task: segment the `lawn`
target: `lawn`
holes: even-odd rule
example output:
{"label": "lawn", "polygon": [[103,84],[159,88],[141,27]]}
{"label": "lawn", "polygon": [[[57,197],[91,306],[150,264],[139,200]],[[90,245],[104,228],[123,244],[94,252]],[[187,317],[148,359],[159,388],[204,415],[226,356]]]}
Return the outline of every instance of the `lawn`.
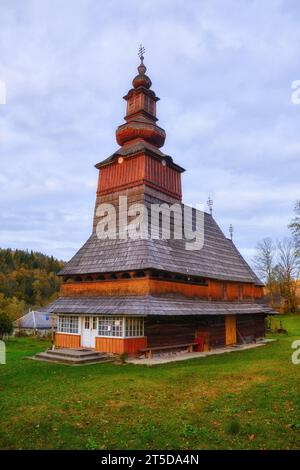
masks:
{"label": "lawn", "polygon": [[300,315],[280,317],[288,333],[273,335],[278,341],[256,349],[151,367],[130,365],[103,364],[75,367],[28,360],[27,356],[46,349],[47,341],[28,338],[10,339],[7,343],[7,365],[0,365],[0,404],[1,410],[0,449],[300,449],[300,365],[293,365],[291,361],[291,344],[294,339],[300,339]]}

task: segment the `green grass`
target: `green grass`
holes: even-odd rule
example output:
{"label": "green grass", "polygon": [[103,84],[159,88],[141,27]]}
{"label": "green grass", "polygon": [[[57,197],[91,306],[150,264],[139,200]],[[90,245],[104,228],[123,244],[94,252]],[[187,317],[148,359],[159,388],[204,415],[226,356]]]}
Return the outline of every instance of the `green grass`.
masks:
{"label": "green grass", "polygon": [[300,339],[300,316],[290,316],[281,317],[288,334],[276,335],[278,341],[256,349],[152,367],[129,365],[102,364],[76,367],[27,360],[27,356],[46,349],[47,341],[28,338],[15,338],[7,342],[7,365],[0,365],[0,448],[5,449],[219,449],[300,449],[300,367],[291,363],[291,344],[294,339]]}

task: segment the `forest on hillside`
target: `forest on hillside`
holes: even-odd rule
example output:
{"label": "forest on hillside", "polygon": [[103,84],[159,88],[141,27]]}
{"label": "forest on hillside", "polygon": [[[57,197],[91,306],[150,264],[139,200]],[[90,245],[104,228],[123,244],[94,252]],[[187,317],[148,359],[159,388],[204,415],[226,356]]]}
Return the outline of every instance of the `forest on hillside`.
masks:
{"label": "forest on hillside", "polygon": [[30,308],[38,308],[45,305],[56,298],[58,294],[60,284],[60,280],[57,274],[63,267],[63,262],[38,252],[20,250],[4,249],[0,249],[0,312],[6,312],[13,320],[23,315]]}

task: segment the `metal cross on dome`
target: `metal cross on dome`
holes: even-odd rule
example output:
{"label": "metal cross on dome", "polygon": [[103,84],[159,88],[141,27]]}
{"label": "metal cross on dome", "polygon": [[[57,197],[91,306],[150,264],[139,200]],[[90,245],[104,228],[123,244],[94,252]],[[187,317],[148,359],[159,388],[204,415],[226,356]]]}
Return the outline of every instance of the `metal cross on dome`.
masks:
{"label": "metal cross on dome", "polygon": [[138,52],[138,56],[140,57],[141,62],[143,62],[144,58],[145,49],[143,45],[141,44],[140,44]]}
{"label": "metal cross on dome", "polygon": [[233,240],[233,238],[234,228],[232,224],[230,224],[229,228],[229,232],[231,240]]}
{"label": "metal cross on dome", "polygon": [[208,208],[209,206],[210,215],[212,215],[213,207],[213,201],[211,197],[209,195],[207,202]]}

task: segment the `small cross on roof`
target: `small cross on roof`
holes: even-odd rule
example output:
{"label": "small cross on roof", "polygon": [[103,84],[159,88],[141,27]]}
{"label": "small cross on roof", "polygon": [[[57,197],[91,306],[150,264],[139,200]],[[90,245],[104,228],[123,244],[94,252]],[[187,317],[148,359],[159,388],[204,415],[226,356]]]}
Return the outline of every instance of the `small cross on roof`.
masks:
{"label": "small cross on roof", "polygon": [[140,57],[141,62],[143,62],[145,50],[144,46],[141,44],[140,44],[138,52],[138,56]]}

